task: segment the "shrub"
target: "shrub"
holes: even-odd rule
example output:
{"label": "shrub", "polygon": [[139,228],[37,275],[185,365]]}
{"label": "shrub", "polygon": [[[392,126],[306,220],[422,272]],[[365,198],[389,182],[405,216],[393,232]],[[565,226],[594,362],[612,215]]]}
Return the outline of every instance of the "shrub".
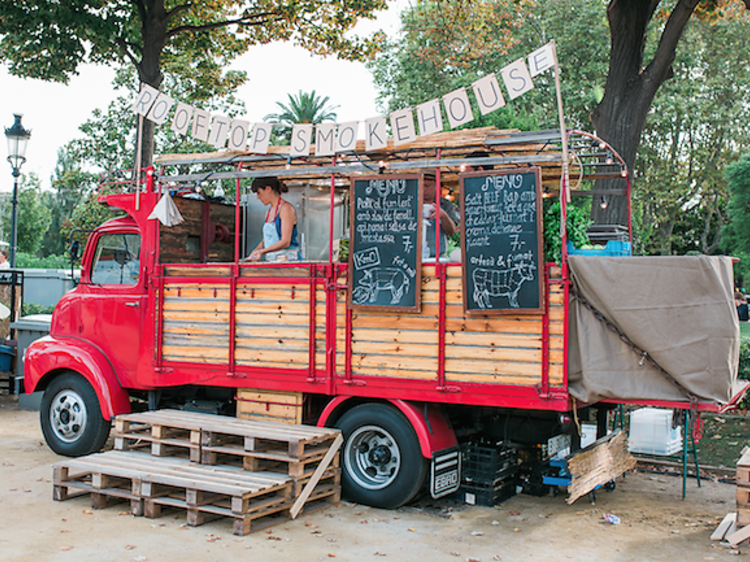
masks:
{"label": "shrub", "polygon": [[[750,380],[750,340],[746,340],[741,342],[740,349],[739,360],[738,379]],[[740,403],[738,407],[742,409],[750,408],[750,396],[746,395]]]}

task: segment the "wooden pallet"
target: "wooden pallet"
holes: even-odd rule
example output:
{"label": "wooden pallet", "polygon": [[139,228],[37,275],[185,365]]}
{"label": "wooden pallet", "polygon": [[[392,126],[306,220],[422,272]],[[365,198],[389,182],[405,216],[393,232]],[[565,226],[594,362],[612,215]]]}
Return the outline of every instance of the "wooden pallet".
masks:
{"label": "wooden pallet", "polygon": [[185,454],[192,462],[200,462],[201,453],[200,448],[201,435],[200,428],[191,420],[186,420],[179,416],[163,416],[160,411],[139,413],[118,416],[115,421],[114,450],[124,451],[133,450],[150,451],[151,455],[158,457],[179,456]]}
{"label": "wooden pallet", "polygon": [[83,493],[91,493],[93,507],[103,507],[107,504],[98,498],[104,497],[118,500],[130,499],[132,513],[153,518],[160,516],[163,506],[187,510],[187,525],[197,526],[214,517],[228,517],[234,519],[233,533],[241,535],[278,521],[278,517],[288,516],[288,512],[293,503],[291,479],[283,475],[264,472],[247,472],[235,467],[204,466],[179,458],[157,458],[147,453],[132,451],[111,451],[77,459],[67,460],[54,466],[54,499],[60,501],[74,496],[69,489],[76,489]]}
{"label": "wooden pallet", "polygon": [[[265,470],[284,473],[297,480],[309,476],[331,446],[340,431],[335,429],[293,425],[271,421],[244,420],[231,417],[174,410],[159,410],[118,416],[115,425],[115,448],[120,451],[140,447],[150,447],[153,455],[160,456],[170,448],[181,447],[190,451],[190,460],[214,466],[219,463],[235,464],[252,471]],[[338,466],[338,456],[333,461],[333,466]]]}
{"label": "wooden pallet", "polygon": [[737,464],[736,469],[736,481],[737,489],[736,493],[737,501],[737,512],[736,523],[738,527],[742,527],[750,525],[750,449],[744,452]]}

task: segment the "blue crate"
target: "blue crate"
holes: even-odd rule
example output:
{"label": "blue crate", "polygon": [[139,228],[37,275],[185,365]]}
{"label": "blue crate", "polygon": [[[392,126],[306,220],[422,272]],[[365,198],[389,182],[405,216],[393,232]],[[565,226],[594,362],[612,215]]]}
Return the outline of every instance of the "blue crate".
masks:
{"label": "blue crate", "polygon": [[616,241],[608,241],[605,247],[601,249],[575,249],[572,242],[567,242],[567,247],[568,255],[597,256],[632,256],[632,248],[630,242]]}
{"label": "blue crate", "polygon": [[11,346],[4,345],[0,345],[0,371],[11,371],[11,363],[12,359],[15,355],[15,348]]}

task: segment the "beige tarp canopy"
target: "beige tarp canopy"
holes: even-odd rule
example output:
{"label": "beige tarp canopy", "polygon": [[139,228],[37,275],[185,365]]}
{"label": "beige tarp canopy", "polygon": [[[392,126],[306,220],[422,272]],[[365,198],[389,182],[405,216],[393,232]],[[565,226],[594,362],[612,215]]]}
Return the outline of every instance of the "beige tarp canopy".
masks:
{"label": "beige tarp canopy", "polygon": [[[737,374],[739,351],[739,324],[733,300],[733,279],[731,258],[702,256],[666,257],[596,257],[570,256],[569,261],[573,287],[635,344],[646,352],[686,390],[702,400],[726,404],[737,389]],[[578,301],[571,296],[569,356],[569,393],[583,402],[595,402],[602,399],[686,401],[685,394],[640,357]]]}

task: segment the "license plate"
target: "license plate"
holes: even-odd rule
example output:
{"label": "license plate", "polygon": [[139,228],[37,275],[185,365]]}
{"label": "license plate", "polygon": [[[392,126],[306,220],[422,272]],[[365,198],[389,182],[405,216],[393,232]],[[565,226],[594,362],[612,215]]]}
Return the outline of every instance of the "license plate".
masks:
{"label": "license plate", "polygon": [[431,465],[431,469],[430,490],[432,498],[436,499],[457,491],[460,485],[460,476],[461,462],[460,453],[458,447],[443,450],[433,454]]}

